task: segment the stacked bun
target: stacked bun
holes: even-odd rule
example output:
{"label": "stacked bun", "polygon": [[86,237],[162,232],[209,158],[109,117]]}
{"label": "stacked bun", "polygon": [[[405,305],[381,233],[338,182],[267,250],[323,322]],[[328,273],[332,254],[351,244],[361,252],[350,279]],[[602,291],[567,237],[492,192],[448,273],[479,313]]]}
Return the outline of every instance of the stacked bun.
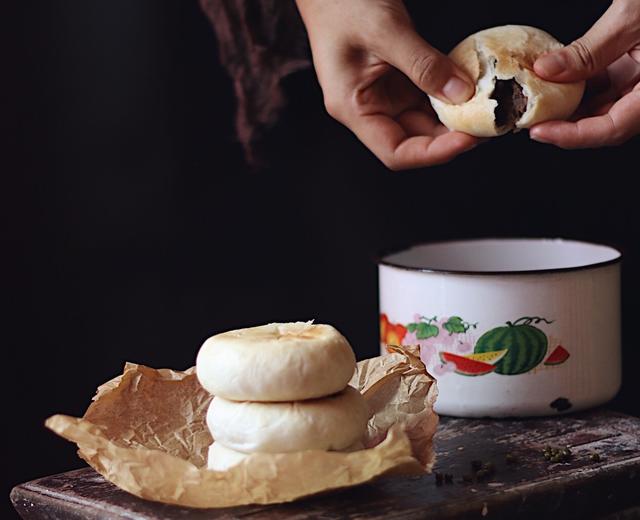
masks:
{"label": "stacked bun", "polygon": [[332,326],[298,322],[294,323],[278,323],[227,332],[209,338],[200,349],[196,362],[197,376],[202,386],[214,396],[207,413],[207,424],[215,441],[209,449],[208,468],[216,470],[224,470],[240,462],[250,453],[286,453],[313,449],[326,450],[351,450],[363,437],[370,414],[366,402],[357,389],[347,385],[355,369],[355,356],[347,340]]}

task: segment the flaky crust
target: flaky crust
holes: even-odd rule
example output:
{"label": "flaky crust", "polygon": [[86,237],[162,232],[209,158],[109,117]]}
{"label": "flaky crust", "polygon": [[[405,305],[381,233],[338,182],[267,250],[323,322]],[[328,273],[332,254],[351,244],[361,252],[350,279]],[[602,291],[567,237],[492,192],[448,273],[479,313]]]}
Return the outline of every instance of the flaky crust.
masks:
{"label": "flaky crust", "polygon": [[533,64],[540,55],[564,46],[545,31],[529,26],[507,25],[483,30],[468,37],[455,47],[449,55],[476,83],[476,93],[468,102],[458,105],[448,104],[430,96],[433,107],[443,124],[452,130],[456,130],[480,137],[490,137],[507,133],[511,128],[496,128],[494,112],[498,102],[491,98],[496,79],[505,80],[513,79],[521,85],[528,99],[526,111],[516,124],[516,128],[527,128],[546,120],[566,119],[574,112],[581,100],[584,90],[584,82],[559,84],[543,80],[533,73]]}

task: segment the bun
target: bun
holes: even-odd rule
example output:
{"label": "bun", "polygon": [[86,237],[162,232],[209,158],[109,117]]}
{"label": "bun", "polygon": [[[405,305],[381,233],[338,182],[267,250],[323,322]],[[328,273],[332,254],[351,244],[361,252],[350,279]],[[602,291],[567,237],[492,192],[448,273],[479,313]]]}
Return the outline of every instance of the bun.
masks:
{"label": "bun", "polygon": [[215,442],[208,448],[207,468],[211,470],[224,471],[242,462],[248,455],[244,453],[241,453],[226,447],[219,442]]}
{"label": "bun", "polygon": [[440,120],[447,128],[480,137],[490,137],[504,134],[512,130],[527,128],[544,121],[569,118],[581,101],[585,86],[584,82],[559,84],[543,80],[533,72],[533,65],[536,59],[544,53],[563,47],[561,43],[547,33],[534,27],[515,25],[505,25],[484,30],[471,35],[456,46],[448,56],[476,82],[476,93],[469,101],[458,105],[448,104],[430,96],[431,103]]}
{"label": "bun", "polygon": [[[218,471],[225,471],[234,466],[240,463],[245,459],[250,456],[250,454],[239,452],[228,448],[219,442],[215,442],[208,447],[207,469]],[[359,441],[342,451],[347,452],[357,451],[365,448],[364,444],[360,441]]]}
{"label": "bun", "polygon": [[333,394],[345,388],[353,375],[356,363],[354,354],[348,342],[336,329],[329,325],[316,325],[309,322],[277,323],[222,333],[207,339],[198,353],[196,364],[197,376],[202,386],[212,394],[230,400],[243,401],[278,402],[311,399]]}
{"label": "bun", "polygon": [[363,438],[370,415],[367,403],[358,390],[348,385],[344,391],[325,398],[303,401],[274,403],[240,402],[229,401],[218,396],[214,397],[207,412],[207,424],[216,443],[220,442],[226,447],[239,452],[248,453],[258,452],[281,453],[314,449],[325,450],[344,450]]}

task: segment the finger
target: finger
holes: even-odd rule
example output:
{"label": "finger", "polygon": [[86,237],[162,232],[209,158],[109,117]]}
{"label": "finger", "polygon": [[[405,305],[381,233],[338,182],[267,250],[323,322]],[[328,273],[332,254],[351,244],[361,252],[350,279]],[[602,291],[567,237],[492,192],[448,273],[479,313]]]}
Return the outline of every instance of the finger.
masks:
{"label": "finger", "polygon": [[404,130],[408,136],[428,135],[436,137],[447,133],[450,131],[432,115],[424,111],[418,110],[407,110],[395,118],[396,120]]}
{"label": "finger", "polygon": [[534,127],[530,130],[530,136],[532,139],[542,143],[553,144],[561,148],[567,149],[586,148],[596,148],[608,145],[612,135],[615,133],[615,124],[608,113],[602,116],[598,116],[582,119],[576,122],[558,121],[552,121],[540,124]]}
{"label": "finger", "polygon": [[391,170],[401,170],[436,165],[449,161],[461,153],[475,147],[477,143],[477,138],[458,132],[448,132],[439,136],[421,135],[410,137],[400,124],[386,116],[377,114],[359,117],[357,121],[350,126],[360,140]]}
{"label": "finger", "polygon": [[469,135],[458,132],[448,132],[437,137],[421,136],[410,137],[401,143],[394,151],[394,156],[395,168],[390,168],[403,170],[430,166],[434,166],[446,163],[452,160],[459,155],[477,146],[477,139]]}
{"label": "finger", "polygon": [[640,79],[640,63],[636,62],[632,57],[627,54],[625,54],[613,63],[607,68],[607,74],[609,78],[612,89],[617,93],[621,93],[629,89],[630,86],[636,84]]}
{"label": "finger", "polygon": [[429,106],[426,95],[420,90],[403,74],[386,64],[389,70],[380,77],[374,77],[373,82],[365,82],[356,88],[355,93],[352,98],[359,111],[368,114],[382,113],[394,117],[398,114],[408,109],[416,109]]}
{"label": "finger", "polygon": [[615,101],[604,98],[601,100],[591,100],[586,104],[578,109],[569,120],[573,122],[590,117],[603,115],[609,112],[615,103]]}
{"label": "finger", "polygon": [[[396,120],[410,137],[418,135],[428,135],[437,137],[452,133],[449,129],[440,122],[429,106],[428,110],[422,110],[418,111],[414,110],[404,112],[397,117]],[[488,138],[480,138],[472,137],[475,142],[474,146],[486,142]]]}
{"label": "finger", "polygon": [[638,5],[638,0],[614,0],[611,6],[583,37],[578,39],[568,46],[542,56],[535,61],[534,68],[535,72],[544,79],[559,82],[569,82],[587,79],[602,70],[633,47],[640,37],[640,9]]}
{"label": "finger", "polygon": [[379,56],[404,73],[422,91],[446,102],[457,104],[465,102],[474,94],[475,86],[465,73],[446,56],[431,46],[411,27],[403,27],[390,31],[391,38],[387,41],[376,43]]}
{"label": "finger", "polygon": [[585,93],[583,99],[585,98],[599,95],[611,89],[611,81],[607,70],[603,70],[587,80]]}
{"label": "finger", "polygon": [[593,115],[600,115],[609,111],[614,102],[627,94],[640,79],[640,64],[636,63],[629,55],[625,54],[609,66],[606,70],[599,73],[588,81],[586,93],[580,106],[570,120],[576,120]]}
{"label": "finger", "polygon": [[542,123],[531,128],[530,137],[537,141],[552,144],[566,149],[581,148],[593,148],[605,146],[619,145],[640,132],[640,89],[631,92],[614,104],[608,112],[604,114],[579,120],[575,122],[553,121]]}

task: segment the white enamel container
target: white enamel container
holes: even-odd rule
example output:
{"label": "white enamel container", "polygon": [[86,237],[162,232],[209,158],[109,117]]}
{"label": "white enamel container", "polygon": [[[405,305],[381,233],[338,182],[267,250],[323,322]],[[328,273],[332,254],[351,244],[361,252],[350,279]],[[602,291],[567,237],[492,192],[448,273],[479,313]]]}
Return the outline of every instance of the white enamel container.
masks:
{"label": "white enamel container", "polygon": [[386,344],[420,344],[422,361],[438,381],[439,395],[436,405],[437,413],[463,417],[490,417],[552,415],[584,409],[604,403],[614,397],[621,384],[620,306],[620,252],[608,246],[559,239],[484,239],[426,244],[385,256],[379,266],[381,348],[384,353]]}

